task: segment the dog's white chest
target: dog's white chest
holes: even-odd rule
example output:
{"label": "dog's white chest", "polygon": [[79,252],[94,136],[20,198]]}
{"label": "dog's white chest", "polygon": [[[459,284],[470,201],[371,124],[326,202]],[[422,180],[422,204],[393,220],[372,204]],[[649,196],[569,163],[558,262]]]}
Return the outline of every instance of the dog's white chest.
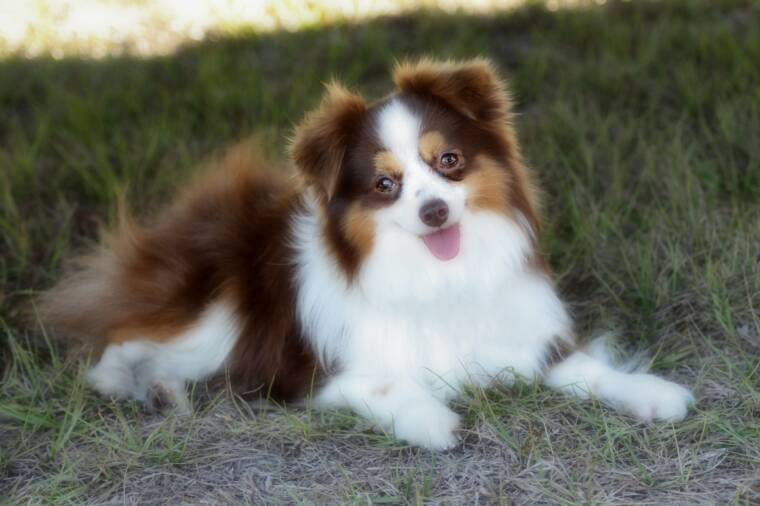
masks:
{"label": "dog's white chest", "polygon": [[339,363],[342,368],[389,376],[405,375],[438,388],[455,390],[464,383],[484,384],[499,376],[509,379],[514,373],[531,376],[538,371],[547,341],[569,329],[569,319],[549,280],[526,265],[529,243],[524,231],[512,221],[491,213],[467,214],[462,221],[462,243],[460,256],[446,264],[433,259],[420,240],[403,232],[377,237],[372,254],[366,261],[357,280],[350,287],[342,280],[330,258],[317,240],[307,243],[300,258],[299,314],[310,339],[325,361]]}
{"label": "dog's white chest", "polygon": [[538,371],[547,340],[567,330],[567,317],[549,282],[535,273],[522,273],[511,278],[485,296],[442,297],[437,302],[417,305],[363,304],[349,316],[348,334],[341,354],[344,362],[356,365],[375,374],[390,375],[406,374],[437,388],[453,387],[454,391],[463,383],[486,384],[497,377],[509,380],[515,373],[530,377]]}

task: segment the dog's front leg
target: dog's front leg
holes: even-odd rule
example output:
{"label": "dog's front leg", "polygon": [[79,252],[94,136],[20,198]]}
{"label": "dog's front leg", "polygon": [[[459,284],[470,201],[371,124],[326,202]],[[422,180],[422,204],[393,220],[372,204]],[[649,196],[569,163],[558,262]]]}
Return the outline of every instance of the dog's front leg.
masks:
{"label": "dog's front leg", "polygon": [[345,372],[333,378],[329,382],[318,394],[316,400],[319,405],[337,407],[349,407],[362,416],[369,419],[394,436],[418,446],[436,450],[441,450],[453,447],[458,443],[457,430],[459,426],[459,416],[452,411],[423,387],[410,379],[398,377]]}

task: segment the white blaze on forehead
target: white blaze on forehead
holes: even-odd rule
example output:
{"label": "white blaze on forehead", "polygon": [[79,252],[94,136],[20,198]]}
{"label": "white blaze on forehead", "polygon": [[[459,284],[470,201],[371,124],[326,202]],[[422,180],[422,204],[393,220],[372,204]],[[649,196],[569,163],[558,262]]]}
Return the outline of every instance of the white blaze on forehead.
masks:
{"label": "white blaze on forehead", "polygon": [[413,114],[404,104],[397,100],[393,100],[381,110],[379,118],[378,134],[385,147],[401,160],[418,157],[418,142],[421,125],[421,120]]}
{"label": "white blaze on forehead", "polygon": [[400,100],[394,99],[380,111],[377,124],[377,134],[381,143],[394,156],[401,166],[403,171],[400,195],[393,204],[376,213],[376,218],[382,223],[392,223],[416,235],[429,234],[432,229],[421,221],[420,208],[425,202],[435,198],[442,199],[449,207],[448,225],[456,223],[460,220],[465,207],[466,195],[464,187],[454,185],[436,172],[423,160],[419,152],[419,140],[423,127],[421,118],[416,115]]}

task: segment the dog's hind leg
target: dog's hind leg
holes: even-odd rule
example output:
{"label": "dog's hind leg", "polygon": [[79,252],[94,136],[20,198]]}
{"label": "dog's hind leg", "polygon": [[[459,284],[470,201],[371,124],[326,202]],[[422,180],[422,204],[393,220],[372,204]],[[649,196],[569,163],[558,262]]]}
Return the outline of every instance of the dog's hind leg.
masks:
{"label": "dog's hind leg", "polygon": [[94,388],[104,395],[118,399],[133,398],[154,409],[171,405],[182,411],[189,411],[190,406],[185,391],[186,382],[207,378],[222,369],[238,338],[239,328],[235,314],[228,305],[218,302],[210,306],[194,325],[166,341],[153,341],[146,337],[112,344],[107,347],[97,365],[87,373],[87,378]]}
{"label": "dog's hind leg", "polygon": [[104,396],[120,399],[132,398],[143,401],[144,395],[134,369],[140,363],[145,366],[144,362],[146,358],[143,347],[140,343],[134,342],[111,344],[106,348],[96,366],[88,372],[86,378],[93,387]]}
{"label": "dog's hind leg", "polygon": [[97,365],[87,373],[87,379],[92,386],[104,396],[116,399],[133,399],[143,403],[151,410],[159,410],[174,408],[182,412],[189,412],[189,403],[185,391],[185,378],[175,374],[165,368],[165,364],[162,360],[162,345],[146,340],[133,341],[108,345]]}

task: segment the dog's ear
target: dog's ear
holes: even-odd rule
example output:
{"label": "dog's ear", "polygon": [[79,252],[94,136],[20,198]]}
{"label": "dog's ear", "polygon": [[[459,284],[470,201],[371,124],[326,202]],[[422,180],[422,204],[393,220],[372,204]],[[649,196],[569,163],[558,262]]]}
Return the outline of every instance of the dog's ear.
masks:
{"label": "dog's ear", "polygon": [[459,112],[473,119],[484,122],[502,123],[507,119],[511,103],[505,82],[500,79],[493,65],[486,58],[478,58],[460,62],[423,59],[413,62],[398,63],[394,71],[394,82],[400,92],[432,95],[440,99]]}
{"label": "dog's ear", "polygon": [[359,123],[367,108],[365,101],[362,97],[351,92],[337,82],[332,82],[326,85],[326,91],[319,106],[314,110],[308,113],[297,127],[291,145],[290,152],[300,172],[305,176],[307,183],[316,188],[328,200],[333,196],[338,177],[350,136],[355,132]]}

